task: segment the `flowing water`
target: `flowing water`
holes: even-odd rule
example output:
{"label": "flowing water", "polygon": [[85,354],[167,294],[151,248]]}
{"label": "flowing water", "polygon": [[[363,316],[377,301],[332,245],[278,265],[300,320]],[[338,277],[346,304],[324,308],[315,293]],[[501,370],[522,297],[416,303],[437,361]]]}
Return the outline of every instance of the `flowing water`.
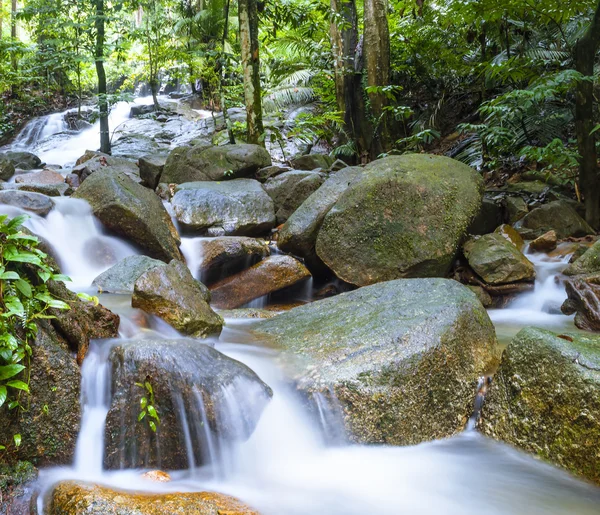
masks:
{"label": "flowing water", "polygon": [[[481,436],[471,428],[455,438],[408,447],[349,445],[342,429],[340,407],[326,397],[314,397],[312,407],[301,399],[277,363],[277,354],[250,336],[251,320],[228,320],[221,337],[209,341],[217,350],[249,366],[273,389],[273,398],[265,409],[252,436],[246,441],[217,441],[207,432],[204,436],[204,454],[209,456],[208,464],[199,467],[190,442],[187,449],[189,469],[172,472],[172,482],[156,483],[141,478],[141,470],[104,471],[104,426],[111,399],[109,354],[111,347],[131,339],[178,337],[176,331],[152,316],[143,316],[130,306],[129,295],[101,295],[101,302],[121,316],[121,339],[93,342],[82,368],[82,396],[83,418],[73,466],[41,470],[40,484],[44,494],[60,479],[87,480],[119,488],[155,492],[215,490],[238,496],[265,515],[464,514],[598,514],[600,510],[600,490],[538,460]],[[51,244],[64,273],[73,277],[72,290],[90,291],[93,278],[117,261],[137,251],[129,244],[104,232],[84,202],[66,198],[57,200],[56,208],[45,218],[33,216],[27,225]],[[523,327],[529,325],[573,330],[572,319],[556,312],[566,294],[556,277],[569,259],[531,254],[539,275],[533,292],[521,295],[506,309],[489,311],[503,341]],[[244,394],[249,401],[252,391],[233,392],[221,415],[234,425],[243,423]],[[182,248],[192,272],[197,275],[202,257],[193,251],[198,241],[184,237]],[[75,158],[89,146],[72,135],[69,159]],[[180,414],[187,443],[192,441],[194,427],[183,409]],[[0,211],[15,215],[17,210],[1,205]],[[42,158],[52,162],[52,149]],[[39,495],[39,509],[43,508],[44,495]],[[300,296],[309,297],[311,292],[303,291]],[[203,414],[202,397],[197,397]]]}

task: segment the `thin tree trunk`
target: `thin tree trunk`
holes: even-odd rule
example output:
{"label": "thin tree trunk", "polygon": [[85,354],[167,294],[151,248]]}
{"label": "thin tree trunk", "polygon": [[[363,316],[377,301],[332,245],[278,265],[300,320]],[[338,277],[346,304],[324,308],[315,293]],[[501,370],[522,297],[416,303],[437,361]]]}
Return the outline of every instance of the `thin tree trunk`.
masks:
{"label": "thin tree trunk", "polygon": [[230,7],[230,0],[227,0],[225,5],[224,14],[224,26],[221,44],[221,52],[222,52],[220,80],[219,84],[221,108],[227,129],[230,144],[234,144],[236,143],[230,118],[228,113],[228,109],[225,96],[224,83],[225,83],[227,67],[227,60],[225,56],[225,44],[228,34],[229,13]]}
{"label": "thin tree trunk", "polygon": [[[17,0],[12,0],[11,5],[11,37],[14,43],[17,39],[17,21],[16,17],[18,9]],[[13,71],[17,71],[18,67],[18,63],[16,53],[14,50],[11,55],[11,63]]]}
{"label": "thin tree trunk", "polygon": [[247,116],[247,139],[248,143],[260,144],[264,145],[263,135],[264,131],[262,117],[261,94],[259,68],[258,23],[257,0],[239,0],[238,14],[239,20],[242,65],[243,71],[244,92]]}
{"label": "thin tree trunk", "polygon": [[594,128],[593,110],[594,104],[594,84],[593,79],[595,58],[600,42],[600,1],[599,1],[592,21],[586,32],[577,43],[575,47],[575,63],[577,71],[590,80],[578,81],[576,96],[576,104],[575,119],[579,153],[580,157],[579,168],[579,186],[584,199],[586,214],[586,221],[596,229],[600,227],[600,180],[597,161],[596,138],[592,132]]}
{"label": "thin tree trunk", "polygon": [[3,5],[4,4],[3,0],[0,0],[0,42],[3,38],[3,20],[4,16]]}
{"label": "thin tree trunk", "polygon": [[98,80],[98,98],[100,121],[100,151],[104,153],[110,154],[111,148],[109,128],[108,111],[107,84],[104,64],[105,17],[104,6],[104,0],[95,0],[96,12],[95,25],[96,31],[95,54],[95,63]]}
{"label": "thin tree trunk", "polygon": [[[367,83],[369,87],[381,87],[390,85],[390,39],[388,22],[387,18],[388,8],[388,0],[365,0],[364,7],[364,45],[365,65],[367,73]],[[389,131],[386,114],[384,108],[389,104],[386,96],[378,92],[369,93],[371,112],[374,119],[374,132],[370,152],[372,160],[376,158],[381,152],[388,149],[389,141]]]}

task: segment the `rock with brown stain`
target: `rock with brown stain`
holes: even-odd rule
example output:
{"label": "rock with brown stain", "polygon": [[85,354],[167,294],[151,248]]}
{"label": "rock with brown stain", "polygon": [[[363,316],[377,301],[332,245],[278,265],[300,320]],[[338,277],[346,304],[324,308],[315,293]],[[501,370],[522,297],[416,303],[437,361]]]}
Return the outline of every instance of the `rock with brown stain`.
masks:
{"label": "rock with brown stain", "polygon": [[166,472],[159,470],[152,470],[142,474],[142,478],[155,482],[171,482],[171,476]]}
{"label": "rock with brown stain", "polygon": [[511,226],[507,224],[503,224],[497,228],[494,232],[503,236],[514,245],[519,251],[523,250],[525,243],[523,239],[519,233]]}
{"label": "rock with brown stain", "polygon": [[530,243],[530,249],[537,252],[548,252],[556,249],[558,240],[556,232],[552,230],[545,233],[541,236],[537,238]]}
{"label": "rock with brown stain", "polygon": [[65,179],[63,175],[53,170],[46,169],[42,171],[24,174],[17,175],[15,178],[15,183],[20,184],[43,184],[47,185],[64,183]]}

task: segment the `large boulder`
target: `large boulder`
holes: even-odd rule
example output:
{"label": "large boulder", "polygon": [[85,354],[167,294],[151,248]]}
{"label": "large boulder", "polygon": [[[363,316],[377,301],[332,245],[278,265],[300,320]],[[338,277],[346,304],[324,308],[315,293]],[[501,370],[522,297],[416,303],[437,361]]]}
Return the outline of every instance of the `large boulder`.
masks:
{"label": "large boulder", "polygon": [[501,364],[488,391],[481,414],[480,427],[484,434],[523,449],[600,485],[600,455],[597,450],[600,439],[600,337],[596,335],[584,335],[578,334],[558,335],[546,330],[534,328],[527,328],[520,331],[505,350]]}
{"label": "large boulder", "polygon": [[3,154],[12,163],[15,168],[23,170],[29,170],[38,169],[42,167],[42,162],[40,158],[33,154],[29,152],[19,151],[10,151]]}
{"label": "large boulder", "polygon": [[446,157],[429,155],[414,154],[388,157],[368,164],[359,179],[353,181],[326,216],[317,238],[316,249],[318,257],[342,280],[360,286],[403,277],[428,277],[443,276],[449,271],[458,249],[472,220],[479,211],[482,203],[483,185],[480,175],[468,166]]}
{"label": "large boulder", "polygon": [[497,202],[492,199],[484,198],[479,212],[470,225],[468,230],[469,234],[476,235],[483,235],[489,233],[494,232],[497,227],[502,224],[503,216],[502,208]]}
{"label": "large boulder", "polygon": [[211,228],[217,227],[222,229],[226,235],[259,235],[267,233],[275,225],[275,218],[273,202],[259,182],[251,179],[237,179],[232,181],[218,182],[192,182],[179,185],[171,202],[177,220],[186,228],[193,231],[202,233]]}
{"label": "large boulder", "polygon": [[54,487],[49,500],[48,515],[104,515],[108,514],[129,515],[154,515],[175,514],[198,515],[260,515],[255,511],[235,498],[224,494],[209,492],[147,494],[135,493],[112,489],[88,483],[71,481],[63,481]]}
{"label": "large boulder", "polygon": [[575,314],[574,322],[577,327],[583,330],[592,331],[600,331],[600,273],[575,276],[570,278],[565,281],[565,286],[567,298],[561,307],[561,311],[567,315],[571,315]]}
{"label": "large boulder", "polygon": [[99,173],[95,173],[88,177],[72,197],[84,199],[90,204],[94,213],[106,227],[134,242],[147,251],[149,256],[167,262],[173,259],[182,259],[178,246],[180,242],[179,237],[170,217],[159,198],[150,190],[138,184],[122,173],[107,169]]}
{"label": "large boulder", "polygon": [[474,271],[488,284],[504,284],[522,281],[533,281],[535,277],[535,267],[515,245],[500,233],[493,233],[471,239],[465,243],[463,250],[469,264]]}
{"label": "large boulder", "polygon": [[157,266],[165,266],[164,262],[150,258],[146,256],[128,256],[95,278],[92,284],[97,287],[99,292],[119,294],[128,294],[133,293],[136,280],[146,271]]}
{"label": "large boulder", "polygon": [[263,296],[294,285],[311,277],[310,271],[301,263],[289,255],[274,255],[266,258],[255,265],[223,280],[211,286],[212,304],[221,309],[232,309],[243,305]]}
{"label": "large boulder", "polygon": [[295,157],[290,160],[291,166],[295,169],[309,171],[319,168],[327,170],[333,165],[334,159],[328,155],[322,154],[308,154]]}
{"label": "large boulder", "polygon": [[13,176],[15,172],[15,167],[11,160],[3,154],[0,154],[0,180],[6,181],[10,180]]}
{"label": "large boulder", "polygon": [[132,300],[132,306],[153,314],[157,315],[183,334],[202,337],[220,333],[223,325],[223,319],[212,310],[209,305],[210,295],[207,288],[193,278],[188,268],[181,261],[173,260],[169,265],[154,267],[142,273],[135,282]]}
{"label": "large boulder", "polygon": [[264,183],[264,189],[273,200],[275,208],[276,218],[277,225],[284,223],[309,196],[317,190],[322,185],[326,178],[326,174],[319,172],[310,172],[294,170],[269,179]]}
{"label": "large boulder", "polygon": [[248,177],[254,174],[260,169],[271,165],[271,157],[264,147],[258,145],[242,144],[219,146],[208,146],[204,143],[193,147],[179,147],[173,150],[167,159],[160,182],[179,184],[198,181],[217,181],[229,179]]}
{"label": "large boulder", "polygon": [[166,161],[166,156],[162,154],[152,154],[148,155],[145,155],[138,160],[140,176],[142,180],[142,184],[154,190],[158,186]]}
{"label": "large boulder", "polygon": [[494,328],[485,310],[473,292],[459,283],[451,280],[434,278],[397,280],[378,284],[295,308],[272,319],[258,322],[254,327],[255,333],[282,347],[287,362],[294,356],[299,367],[295,370],[298,388],[307,393],[337,398],[342,407],[347,430],[353,440],[360,442],[406,445],[447,437],[462,431],[472,412],[478,379],[496,362],[496,340]]}
{"label": "large boulder", "polygon": [[282,250],[302,257],[309,261],[314,261],[316,257],[315,245],[318,233],[327,214],[354,180],[362,173],[363,169],[359,167],[349,167],[338,172],[325,181],[322,186],[305,200],[302,204],[290,217],[278,233],[278,245]]}
{"label": "large boulder", "polygon": [[65,179],[63,175],[53,170],[46,169],[39,172],[23,173],[15,176],[15,183],[19,184],[54,185],[65,183]]}
{"label": "large boulder", "polygon": [[544,205],[531,211],[514,225],[525,239],[535,239],[552,230],[555,231],[558,239],[562,239],[570,237],[578,237],[585,236],[589,234],[595,234],[595,232],[567,201],[562,200],[558,200]]}
{"label": "large boulder", "polygon": [[578,258],[564,269],[563,273],[566,275],[571,276],[583,274],[587,274],[600,273],[600,240],[598,240]]}
{"label": "large boulder", "polygon": [[4,183],[0,185],[1,189],[6,190],[12,190],[27,191],[41,194],[52,197],[61,196],[65,195],[69,189],[69,185],[63,182],[63,183],[46,184],[32,183]]}
{"label": "large boulder", "polygon": [[72,173],[78,175],[81,183],[93,174],[99,172],[104,172],[108,170],[121,173],[125,175],[133,181],[139,183],[142,181],[139,169],[135,162],[124,158],[111,156],[100,154],[86,160],[81,164],[72,169]]}
{"label": "large boulder", "polygon": [[[248,367],[195,340],[142,339],[123,343],[112,349],[110,354],[112,390],[111,404],[106,421],[105,437],[106,445],[104,464],[108,469],[135,468],[186,469],[213,462],[219,454],[221,443],[245,440],[251,435],[272,394],[270,388]],[[138,420],[140,398],[149,396],[148,389],[135,385],[147,383],[151,386],[154,400],[153,406],[160,420],[156,425],[156,433],[151,430],[147,420]]]}
{"label": "large boulder", "polygon": [[4,204],[20,208],[34,213],[41,216],[46,216],[54,207],[54,203],[48,196],[38,193],[16,190],[2,190],[0,193],[0,204]]}

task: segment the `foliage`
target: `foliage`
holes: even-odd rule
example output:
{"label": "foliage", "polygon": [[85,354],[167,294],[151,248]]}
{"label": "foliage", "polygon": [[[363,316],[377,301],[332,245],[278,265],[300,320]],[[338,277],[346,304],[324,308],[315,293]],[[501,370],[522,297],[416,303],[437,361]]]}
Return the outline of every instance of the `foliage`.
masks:
{"label": "foliage", "polygon": [[140,398],[140,411],[138,417],[138,422],[145,420],[147,421],[148,425],[152,432],[156,432],[158,423],[160,425],[160,420],[155,405],[155,398],[153,388],[150,382],[150,378],[146,377],[145,383],[135,383],[135,385],[145,390],[145,395]]}

